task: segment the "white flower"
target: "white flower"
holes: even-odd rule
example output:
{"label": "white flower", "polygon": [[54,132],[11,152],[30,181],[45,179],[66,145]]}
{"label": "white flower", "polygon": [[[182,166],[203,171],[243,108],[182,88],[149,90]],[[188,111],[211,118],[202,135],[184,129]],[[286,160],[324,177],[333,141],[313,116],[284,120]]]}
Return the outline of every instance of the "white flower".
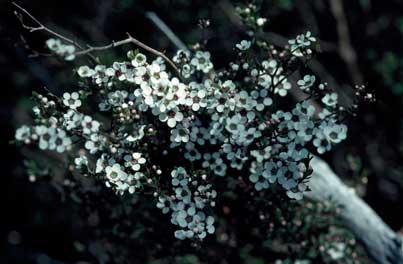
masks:
{"label": "white flower", "polygon": [[91,76],[95,75],[95,71],[87,66],[80,66],[77,71],[77,72],[79,76],[84,78],[89,77],[93,77]]}
{"label": "white flower", "polygon": [[273,59],[269,60],[266,60],[262,62],[262,67],[266,70],[264,71],[270,75],[274,75],[277,71],[277,73],[281,73],[282,69],[283,68],[279,67],[278,68],[279,62]]}
{"label": "white flower", "polygon": [[192,161],[199,160],[201,159],[201,155],[199,151],[195,148],[195,144],[192,142],[187,142],[185,146],[186,151],[184,157],[189,160]]}
{"label": "white flower", "polygon": [[337,124],[333,125],[327,126],[323,129],[323,132],[325,136],[330,142],[335,143],[333,144],[339,143],[347,137],[347,126],[343,125],[335,125]]}
{"label": "white flower", "polygon": [[75,46],[71,45],[64,45],[60,50],[60,55],[64,56],[64,59],[68,61],[71,61],[75,59],[75,54],[74,56],[75,50]]}
{"label": "white flower", "polygon": [[51,38],[46,41],[46,43],[47,47],[52,51],[56,51],[60,48],[61,44],[61,43],[60,39],[57,39]]}
{"label": "white flower", "polygon": [[156,205],[157,208],[161,209],[163,214],[165,214],[169,212],[170,210],[169,206],[170,206],[169,202],[166,197],[159,196],[158,201]]}
{"label": "white flower", "polygon": [[126,167],[130,167],[132,170],[136,172],[140,170],[141,169],[141,165],[146,163],[146,160],[143,156],[142,158],[142,153],[136,152],[135,152],[131,154],[133,155],[126,155],[124,158],[126,162],[125,165]]}
{"label": "white flower", "polygon": [[187,236],[185,231],[181,230],[176,230],[174,234],[177,239],[182,240],[186,239]]}
{"label": "white flower", "polygon": [[305,54],[303,53],[309,54],[313,53],[310,47],[312,43],[316,42],[316,38],[312,36],[311,32],[308,31],[306,34],[303,34],[299,35],[294,39],[287,41],[291,45],[290,49],[293,55],[297,57],[301,57]]}
{"label": "white flower", "polygon": [[273,81],[273,85],[275,86],[275,93],[276,93],[283,97],[287,95],[288,92],[292,87],[291,83],[284,77],[286,76],[279,75],[278,77],[276,76]]}
{"label": "white flower", "polygon": [[144,65],[145,64],[147,59],[145,55],[140,53],[139,52],[131,62],[134,67],[139,67]]}
{"label": "white flower", "polygon": [[[116,62],[113,63],[113,68],[114,72],[110,70],[109,75],[117,77],[118,80],[121,81],[125,81],[129,72],[127,66],[129,65],[125,62],[122,63]],[[106,71],[108,70],[105,70],[105,75],[108,76]]]}
{"label": "white flower", "polygon": [[[307,117],[309,118],[314,116],[315,110],[316,110],[314,106],[307,101],[302,102],[304,103],[297,103],[296,107],[295,108],[292,112],[295,116],[296,115],[300,116],[300,120],[302,118],[305,120],[306,116]],[[301,116],[302,114],[302,117]]]}
{"label": "white flower", "polygon": [[193,73],[194,73],[194,68],[190,66],[192,65],[186,64],[185,64],[182,66],[181,73],[184,78],[190,78]]}
{"label": "white flower", "polygon": [[318,115],[320,119],[324,119],[331,115],[333,113],[331,112],[326,108],[323,108],[323,109]]}
{"label": "white flower", "polygon": [[105,75],[109,77],[114,77],[116,73],[116,70],[113,68],[107,68],[105,71]]}
{"label": "white flower", "polygon": [[83,118],[83,114],[77,112],[74,110],[70,109],[62,116],[64,117],[64,121],[63,124],[67,130],[71,130],[76,128],[80,126]]}
{"label": "white flower", "polygon": [[86,156],[84,155],[80,155],[79,157],[75,158],[74,163],[75,161],[76,169],[80,169],[84,168],[88,166],[88,160]]}
{"label": "white flower", "polygon": [[322,102],[326,105],[332,107],[336,106],[336,105],[338,101],[338,94],[336,93],[329,93],[331,94],[327,94],[322,98]]}
{"label": "white flower", "polygon": [[59,130],[55,136],[50,138],[49,143],[49,149],[55,150],[60,153],[64,152],[65,150],[69,150],[71,147],[72,142],[70,138],[67,136],[65,131],[61,130]]}
{"label": "white flower", "polygon": [[308,91],[309,91],[310,87],[312,87],[315,82],[316,78],[315,76],[311,75],[305,75],[304,78],[298,81],[297,84],[301,90]]}
{"label": "white flower", "polygon": [[270,146],[268,146],[261,150],[253,150],[250,152],[252,156],[256,158],[256,160],[258,163],[262,163],[265,160],[269,159],[271,155],[272,147]]}
{"label": "white flower", "polygon": [[266,74],[261,74],[258,78],[258,84],[264,88],[269,88],[272,83],[272,77],[270,75]]}
{"label": "white flower", "polygon": [[237,48],[242,51],[248,50],[251,46],[251,42],[246,40],[242,40],[239,44],[236,44],[236,48]]}
{"label": "white flower", "polygon": [[174,128],[176,126],[177,122],[181,122],[183,119],[184,118],[182,113],[180,112],[178,107],[174,107],[176,108],[171,109],[166,113],[160,113],[159,116],[159,120],[163,122],[167,122],[167,124],[170,128]]}
{"label": "white flower", "polygon": [[129,142],[134,142],[138,141],[144,137],[145,133],[144,134],[145,125],[143,125],[138,128],[139,129],[133,130],[132,134],[127,136],[126,139]]}
{"label": "white flower", "polygon": [[178,64],[180,64],[180,63],[189,61],[190,57],[190,53],[189,51],[179,50],[178,50],[176,54],[173,58],[173,61]]}
{"label": "white flower", "polygon": [[337,260],[342,259],[345,255],[346,246],[344,243],[338,242],[336,242],[331,245],[333,246],[326,251],[333,260]]}
{"label": "white flower", "polygon": [[207,105],[207,97],[206,99],[207,94],[205,90],[201,89],[203,90],[194,91],[191,91],[189,101],[190,103],[186,104],[190,106],[191,106],[192,110],[194,111],[198,111],[201,109],[199,108],[206,107]]}
{"label": "white flower", "polygon": [[51,149],[50,146],[49,142],[54,139],[55,136],[56,138],[56,129],[53,127],[48,128],[44,126],[39,126],[35,128],[36,132],[39,136],[39,148],[43,150],[50,149]]}
{"label": "white flower", "polygon": [[260,131],[254,127],[251,127],[246,130],[241,131],[241,133],[239,133],[239,135],[236,141],[239,145],[243,145],[246,146],[250,144],[257,138],[261,137],[261,135],[262,135]]}
{"label": "white flower", "polygon": [[41,111],[39,107],[38,106],[34,106],[32,109],[33,112],[35,116],[40,116],[41,115]]}
{"label": "white flower", "polygon": [[76,109],[82,105],[81,101],[79,98],[79,94],[76,92],[71,93],[71,94],[66,92],[66,93],[63,94],[63,101],[64,105],[65,105],[72,109]]}
{"label": "white flower", "polygon": [[31,134],[31,128],[25,125],[17,129],[15,133],[15,139],[19,141],[24,141],[30,138]]}
{"label": "white flower", "polygon": [[156,64],[160,66],[161,71],[162,71],[166,74],[167,74],[166,69],[165,61],[162,57],[158,57],[152,61],[152,64]]}
{"label": "white flower", "polygon": [[234,115],[234,116],[226,118],[226,125],[225,127],[228,132],[236,135],[242,133],[245,129],[245,127],[240,116],[241,115]]}
{"label": "white flower", "polygon": [[112,92],[108,94],[108,104],[114,106],[121,106],[124,104],[125,100],[128,96],[128,92],[123,90],[118,90],[113,92]]}
{"label": "white flower", "polygon": [[320,154],[322,154],[331,149],[331,145],[329,141],[327,139],[323,132],[319,130],[316,134],[316,138],[314,139],[313,144],[316,148],[317,146],[317,152]]}
{"label": "white flower", "polygon": [[116,163],[112,166],[107,166],[105,169],[107,179],[111,181],[111,182],[115,182],[119,181],[126,180],[127,176],[128,176],[121,168],[120,164]]}
{"label": "white flower", "polygon": [[215,161],[214,168],[214,173],[217,175],[222,177],[226,175],[227,166],[221,158],[217,158]]}
{"label": "white flower", "polygon": [[100,144],[101,138],[96,134],[91,134],[90,139],[91,140],[87,140],[85,144],[85,148],[92,154],[95,154],[99,149],[101,145]]}
{"label": "white flower", "polygon": [[301,123],[298,127],[298,131],[297,135],[303,140],[306,141],[310,141],[315,133],[316,131],[316,129],[313,121],[308,121]]}
{"label": "white flower", "polygon": [[60,39],[55,39],[51,38],[46,41],[46,44],[51,51],[62,57],[64,57],[65,60],[70,61],[75,59],[75,54],[74,56],[75,50],[75,46],[71,45],[67,45],[62,43]]}
{"label": "white flower", "polygon": [[196,51],[195,55],[191,61],[191,65],[192,65],[199,71],[203,71],[204,73],[208,73],[212,68],[213,70],[213,65],[210,60],[211,55],[210,54],[209,52]]}
{"label": "white flower", "polygon": [[105,170],[106,164],[106,154],[102,154],[100,158],[98,159],[97,159],[96,163],[96,167],[95,171],[96,173],[100,173]]}
{"label": "white flower", "polygon": [[88,116],[84,116],[84,117],[81,123],[83,129],[83,133],[86,134],[90,134],[95,133],[99,131],[100,124],[99,122],[92,119],[92,117]]}
{"label": "white flower", "polygon": [[267,19],[265,18],[260,17],[261,18],[259,18],[256,20],[256,24],[261,27],[262,26],[267,22]]}
{"label": "white flower", "polygon": [[177,167],[179,168],[175,169],[171,172],[172,181],[171,181],[173,186],[179,186],[179,185],[184,187],[187,186],[189,181],[188,178],[186,171],[183,167]]}
{"label": "white flower", "polygon": [[294,192],[290,190],[289,189],[286,193],[289,198],[297,200],[302,200],[303,196],[303,193],[299,192]]}
{"label": "white flower", "polygon": [[171,130],[171,135],[170,140],[173,142],[179,143],[183,142],[185,143],[189,141],[189,133],[190,135],[189,129],[186,128],[181,125],[180,125],[175,128]]}

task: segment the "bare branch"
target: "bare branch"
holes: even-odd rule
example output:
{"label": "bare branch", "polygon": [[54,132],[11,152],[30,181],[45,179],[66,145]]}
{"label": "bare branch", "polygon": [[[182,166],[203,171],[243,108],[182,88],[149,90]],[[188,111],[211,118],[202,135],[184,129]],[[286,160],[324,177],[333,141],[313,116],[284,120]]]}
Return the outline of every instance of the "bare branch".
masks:
{"label": "bare branch", "polygon": [[369,255],[378,263],[385,264],[403,264],[403,256],[402,239],[400,235],[395,232],[358,196],[351,188],[347,187],[331,169],[327,163],[316,156],[311,163],[313,170],[312,178],[309,184],[312,191],[307,195],[311,198],[318,201],[329,201],[339,206],[340,210],[340,216],[346,226],[365,246]]}
{"label": "bare branch", "polygon": [[24,23],[22,15],[15,11],[15,14],[21,23],[23,27],[27,29],[31,32],[42,30],[48,32],[48,33],[57,37],[81,49],[83,49],[83,47],[77,42],[61,34],[56,32],[43,24],[30,13],[25,9],[14,2],[12,2],[12,4],[25,14],[38,25],[34,26],[29,26]]}
{"label": "bare branch", "polygon": [[176,74],[180,77],[180,73],[179,70],[173,62],[173,61],[168,58],[164,53],[152,48],[140,41],[131,36],[128,32],[127,34],[128,38],[119,41],[113,42],[107,45],[103,46],[89,46],[88,44],[88,48],[81,51],[75,53],[76,57],[77,56],[88,54],[94,51],[101,51],[113,48],[127,44],[131,43],[157,56],[163,57],[162,58],[175,70]]}
{"label": "bare branch", "polygon": [[128,33],[127,34],[128,36],[130,41],[136,45],[144,49],[145,50],[149,51],[149,52],[161,57],[174,69],[179,77],[181,76],[180,73],[180,72],[176,66],[165,54],[150,47],[134,38]]}
{"label": "bare branch", "polygon": [[28,55],[29,59],[30,58],[40,57],[38,56],[47,57],[54,56],[53,54],[49,53],[43,53],[39,52],[36,50],[30,47],[30,46],[26,40],[22,35],[20,35],[20,39],[22,44],[26,50],[29,50],[33,53]]}
{"label": "bare branch", "polygon": [[23,27],[27,29],[31,32],[43,30],[54,36],[63,40],[75,46],[81,50],[73,54],[77,56],[84,55],[88,55],[96,61],[98,61],[91,53],[94,51],[101,51],[132,43],[133,44],[155,55],[163,58],[174,70],[179,78],[181,77],[180,71],[173,62],[172,60],[167,57],[164,53],[152,48],[133,37],[128,33],[127,34],[128,38],[115,42],[109,44],[104,46],[93,46],[87,45],[88,48],[83,48],[80,44],[73,40],[65,36],[50,29],[43,24],[30,13],[25,9],[20,6],[14,2],[11,3],[32,20],[38,25],[34,26],[29,26],[24,23],[22,15],[17,12],[15,12],[16,15]]}

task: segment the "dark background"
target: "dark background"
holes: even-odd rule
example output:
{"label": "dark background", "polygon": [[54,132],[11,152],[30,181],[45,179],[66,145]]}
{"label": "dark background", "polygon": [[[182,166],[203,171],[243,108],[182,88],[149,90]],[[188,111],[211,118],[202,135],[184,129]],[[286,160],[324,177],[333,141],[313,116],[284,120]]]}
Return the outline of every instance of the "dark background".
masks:
{"label": "dark background", "polygon": [[[403,146],[402,137],[403,79],[403,3],[398,0],[376,0],[344,1],[344,13],[349,32],[350,42],[357,60],[351,64],[340,50],[340,36],[337,30],[339,22],[332,11],[330,1],[316,0],[302,1],[278,0],[264,2],[263,14],[270,19],[265,29],[270,32],[275,44],[309,29],[323,41],[323,52],[315,60],[312,70],[339,92],[348,97],[355,82],[366,84],[376,95],[377,103],[360,107],[358,116],[348,120],[349,137],[332,152],[324,157],[344,180],[358,191],[364,198],[393,229],[398,230],[403,226],[403,165],[402,158]],[[70,74],[76,63],[86,63],[85,59],[80,59],[73,63],[66,63],[48,57],[28,58],[32,50],[45,51],[44,42],[49,36],[43,32],[30,33],[23,29],[13,13],[15,9],[9,1],[0,1],[0,83],[1,149],[0,199],[2,206],[0,221],[0,262],[12,259],[25,263],[31,257],[49,263],[45,254],[60,259],[70,259],[72,252],[71,243],[81,232],[69,207],[56,199],[55,191],[45,182],[30,183],[24,169],[24,157],[16,146],[8,143],[13,139],[15,128],[24,123],[30,123],[28,99],[32,91],[42,91],[43,85],[57,95],[74,87],[76,81]],[[224,1],[163,1],[110,0],[102,1],[91,0],[79,1],[65,0],[49,1],[29,0],[17,2],[48,26],[84,43],[101,45],[124,38],[126,31],[151,46],[173,55],[175,48],[145,15],[146,11],[153,11],[174,31],[183,42],[193,44],[200,40],[201,31],[197,26],[199,19],[210,19],[211,26],[206,33],[209,39],[207,46],[212,53],[216,68],[227,63],[233,51],[232,46],[246,34],[231,21]],[[121,48],[102,54],[108,61],[125,56]]]}

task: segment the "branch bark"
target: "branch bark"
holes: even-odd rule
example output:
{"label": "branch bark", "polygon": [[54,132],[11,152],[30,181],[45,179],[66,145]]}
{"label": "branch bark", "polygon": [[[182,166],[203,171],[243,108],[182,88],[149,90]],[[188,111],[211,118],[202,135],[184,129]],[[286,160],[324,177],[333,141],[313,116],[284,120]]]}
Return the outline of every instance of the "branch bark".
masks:
{"label": "branch bark", "polygon": [[340,206],[340,215],[346,226],[366,248],[367,252],[377,263],[386,264],[399,264],[403,263],[403,256],[402,237],[391,229],[360,197],[358,197],[354,190],[345,185],[331,169],[326,162],[315,156],[311,163],[314,172],[311,180],[309,184],[312,190],[308,196],[317,201],[330,201]]}

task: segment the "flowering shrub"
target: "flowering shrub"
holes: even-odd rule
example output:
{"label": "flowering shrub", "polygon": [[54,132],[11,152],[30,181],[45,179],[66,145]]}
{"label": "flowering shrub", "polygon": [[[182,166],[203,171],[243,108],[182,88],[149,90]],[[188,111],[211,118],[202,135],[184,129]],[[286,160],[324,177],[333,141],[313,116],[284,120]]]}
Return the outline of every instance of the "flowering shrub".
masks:
{"label": "flowering shrub", "polygon": [[[16,140],[29,144],[36,144],[43,150],[67,151],[75,156],[74,165],[83,175],[100,178],[109,187],[121,194],[152,190],[157,200],[155,205],[165,213],[171,213],[171,222],[178,227],[175,236],[179,239],[189,238],[202,240],[208,233],[214,233],[214,207],[221,190],[217,192],[215,183],[230,178],[240,178],[257,191],[284,191],[289,198],[300,200],[308,189],[309,163],[313,147],[321,155],[346,138],[347,128],[339,119],[344,109],[337,104],[338,96],[312,75],[306,75],[293,86],[288,76],[294,71],[290,63],[309,59],[315,48],[316,40],[309,32],[289,41],[290,46],[280,52],[270,49],[267,57],[258,62],[255,53],[259,51],[256,42],[244,40],[236,45],[237,57],[225,70],[215,70],[208,51],[197,50],[193,53],[179,50],[173,60],[182,75],[176,77],[161,58],[149,61],[143,53],[128,52],[128,60],[114,63],[110,65],[82,66],[77,69],[77,74],[81,79],[81,89],[71,93],[65,92],[60,100],[44,95],[35,95],[38,105],[34,107],[35,126],[23,126],[16,131]],[[308,96],[291,107],[284,106],[283,98],[289,95],[291,89],[299,89]],[[59,40],[51,39],[47,41],[49,49],[67,60],[66,53],[59,50],[64,47]],[[84,109],[92,99],[99,104],[99,110]],[[322,106],[315,108],[312,99],[320,99]],[[106,116],[110,118],[110,123],[104,121]],[[78,151],[84,147],[86,152]]]}
{"label": "flowering shrub", "polygon": [[[163,214],[169,214],[172,224],[176,226],[175,237],[180,240],[188,239],[199,241],[214,233],[217,227],[214,208],[226,191],[235,190],[234,181],[252,196],[258,192],[261,198],[266,193],[285,194],[290,200],[300,200],[309,189],[308,184],[311,171],[309,163],[314,151],[322,155],[347,137],[347,128],[341,121],[354,109],[338,106],[338,94],[312,74],[303,72],[301,67],[314,56],[319,46],[317,39],[308,32],[288,41],[288,45],[280,50],[270,46],[255,33],[261,31],[266,22],[265,18],[250,16],[253,10],[237,9],[249,29],[250,38],[234,45],[234,58],[222,69],[215,69],[211,54],[199,46],[190,51],[179,50],[171,60],[161,55],[152,59],[136,50],[127,52],[127,58],[109,65],[82,65],[74,71],[79,79],[79,88],[73,92],[65,92],[60,98],[50,93],[42,95],[35,93],[33,97],[37,104],[33,109],[36,124],[29,126],[25,125],[16,130],[15,138],[18,142],[37,145],[41,150],[51,150],[70,155],[75,170],[81,174],[101,181],[119,195],[142,195],[150,197]],[[76,52],[75,47],[58,39],[51,38],[46,43],[51,52],[68,61],[73,60],[84,52]],[[358,87],[357,96],[362,96],[363,87]],[[302,99],[295,100],[296,94],[303,94]],[[295,75],[303,76],[297,80],[293,79]]]}

